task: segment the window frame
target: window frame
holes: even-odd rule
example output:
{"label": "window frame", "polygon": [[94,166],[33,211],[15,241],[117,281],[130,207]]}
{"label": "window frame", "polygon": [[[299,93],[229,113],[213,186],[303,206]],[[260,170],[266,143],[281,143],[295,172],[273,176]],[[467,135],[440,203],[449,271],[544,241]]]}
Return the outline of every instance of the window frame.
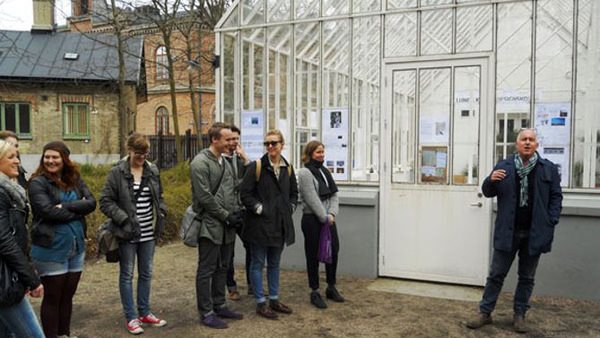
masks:
{"label": "window frame", "polygon": [[[77,102],[62,102],[62,133],[63,139],[71,139],[84,140],[90,138],[90,107],[89,103]],[[86,122],[86,131],[84,132],[79,131],[74,133],[72,130],[68,132],[66,129],[66,122],[68,110],[68,106],[78,107],[85,106]],[[79,126],[79,121],[77,121],[77,126]],[[77,114],[77,120],[79,117]]]}
{"label": "window frame", "polygon": [[[0,102],[0,127],[3,131],[7,129],[6,124],[6,105],[9,104],[15,105],[15,127],[13,131],[19,136],[19,138],[29,139],[32,137],[31,128],[32,130],[31,107],[31,103],[23,101],[8,101],[4,102]],[[27,105],[28,107],[29,133],[22,133],[20,130],[20,105]]]}

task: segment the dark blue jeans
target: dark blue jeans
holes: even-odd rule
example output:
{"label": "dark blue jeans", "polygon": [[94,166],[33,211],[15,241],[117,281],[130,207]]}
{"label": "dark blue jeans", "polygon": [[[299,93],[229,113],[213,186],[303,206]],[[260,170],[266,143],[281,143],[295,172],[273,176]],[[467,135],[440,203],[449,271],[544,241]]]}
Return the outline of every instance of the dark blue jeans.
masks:
{"label": "dark blue jeans", "polygon": [[519,257],[518,266],[518,282],[514,296],[514,303],[513,307],[515,315],[524,315],[530,307],[529,302],[534,286],[534,279],[540,256],[541,255],[531,256],[528,253],[528,232],[517,232],[513,240],[513,250],[509,252],[494,250],[490,271],[484,290],[483,296],[480,305],[480,312],[490,314],[494,310],[497,300],[502,288],[504,280],[512,264],[517,253]]}
{"label": "dark blue jeans", "polygon": [[269,295],[269,299],[273,300],[277,300],[279,297],[280,260],[283,249],[283,243],[281,247],[267,247],[256,244],[250,244],[251,250],[250,278],[252,285],[255,297],[257,303],[262,303],[266,301],[266,297],[264,295],[262,279],[262,273],[265,262],[266,259],[267,262],[267,276]]}

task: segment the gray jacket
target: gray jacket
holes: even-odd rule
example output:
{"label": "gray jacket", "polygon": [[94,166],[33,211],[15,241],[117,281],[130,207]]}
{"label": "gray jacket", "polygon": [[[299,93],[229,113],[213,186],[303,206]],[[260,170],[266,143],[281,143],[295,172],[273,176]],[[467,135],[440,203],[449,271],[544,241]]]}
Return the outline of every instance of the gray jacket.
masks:
{"label": "gray jacket", "polygon": [[[197,214],[196,219],[201,222],[199,237],[204,237],[219,245],[224,243],[227,244],[234,242],[236,234],[235,229],[226,226],[225,221],[231,212],[234,212],[237,208],[237,199],[234,191],[235,185],[234,174],[229,161],[222,157],[222,166],[219,162],[214,154],[208,148],[201,151],[193,160],[190,167],[190,172],[192,187],[192,206],[195,213]],[[221,183],[214,196],[213,193],[221,179]]]}
{"label": "gray jacket", "polygon": [[299,188],[303,207],[303,214],[314,214],[323,224],[326,220],[328,214],[337,215],[339,208],[339,199],[337,193],[332,194],[327,200],[321,200],[318,194],[318,181],[308,168],[302,168],[297,171]]}

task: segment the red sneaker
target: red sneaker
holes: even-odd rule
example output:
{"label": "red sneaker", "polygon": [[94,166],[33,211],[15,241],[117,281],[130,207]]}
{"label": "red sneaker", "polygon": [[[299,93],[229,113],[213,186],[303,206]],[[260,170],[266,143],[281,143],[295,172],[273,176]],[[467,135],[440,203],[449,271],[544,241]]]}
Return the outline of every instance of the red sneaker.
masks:
{"label": "red sneaker", "polygon": [[157,318],[156,316],[151,313],[147,315],[139,318],[139,321],[143,324],[149,324],[155,327],[161,327],[166,325],[168,321],[161,319]]}
{"label": "red sneaker", "polygon": [[129,333],[136,335],[140,334],[144,332],[144,330],[141,326],[141,323],[139,319],[134,319],[126,323],[126,327]]}

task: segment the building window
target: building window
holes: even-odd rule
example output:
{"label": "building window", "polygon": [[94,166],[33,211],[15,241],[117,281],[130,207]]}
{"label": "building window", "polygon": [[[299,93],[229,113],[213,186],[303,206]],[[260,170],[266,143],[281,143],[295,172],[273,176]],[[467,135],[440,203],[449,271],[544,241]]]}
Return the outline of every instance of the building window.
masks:
{"label": "building window", "polygon": [[63,103],[63,136],[66,138],[89,138],[90,134],[89,129],[89,105],[86,103]]}
{"label": "building window", "polygon": [[0,103],[1,129],[14,131],[18,136],[31,136],[31,128],[30,103]]}
{"label": "building window", "polygon": [[168,110],[164,107],[160,107],[156,110],[155,119],[155,131],[157,135],[162,133],[164,135],[168,135],[169,133],[169,115]]}
{"label": "building window", "polygon": [[81,0],[80,5],[80,15],[87,15],[88,13],[88,1],[86,0]]}
{"label": "building window", "polygon": [[165,80],[169,79],[167,66],[168,62],[167,55],[165,46],[159,46],[156,51],[156,79],[159,80]]}

